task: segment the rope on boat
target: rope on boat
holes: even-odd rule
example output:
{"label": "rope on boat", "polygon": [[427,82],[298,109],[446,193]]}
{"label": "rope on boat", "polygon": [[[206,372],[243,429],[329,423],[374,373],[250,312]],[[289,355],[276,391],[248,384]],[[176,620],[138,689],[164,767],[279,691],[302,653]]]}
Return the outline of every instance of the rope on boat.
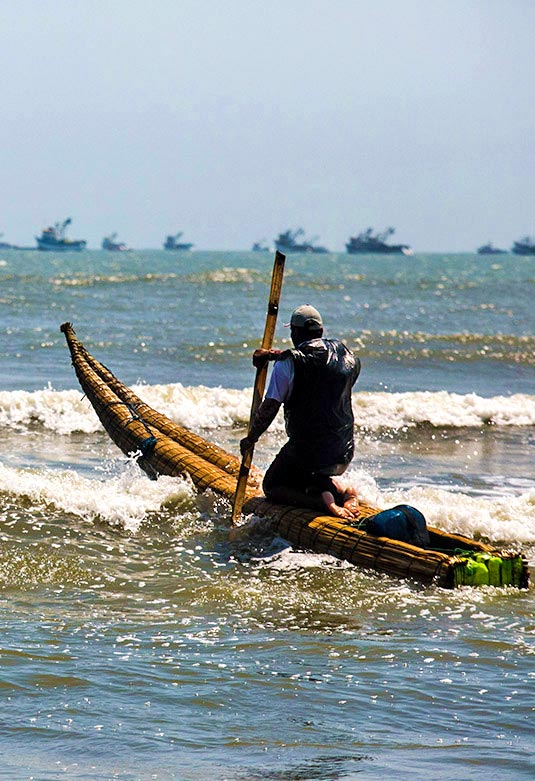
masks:
{"label": "rope on boat", "polygon": [[144,458],[149,457],[153,452],[157,442],[157,439],[154,435],[148,423],[137,412],[138,403],[127,402],[120,400],[117,401],[110,401],[104,406],[109,406],[122,404],[127,408],[131,415],[130,420],[125,424],[127,425],[132,422],[140,422],[144,427],[148,435],[146,438],[139,443],[139,448]]}

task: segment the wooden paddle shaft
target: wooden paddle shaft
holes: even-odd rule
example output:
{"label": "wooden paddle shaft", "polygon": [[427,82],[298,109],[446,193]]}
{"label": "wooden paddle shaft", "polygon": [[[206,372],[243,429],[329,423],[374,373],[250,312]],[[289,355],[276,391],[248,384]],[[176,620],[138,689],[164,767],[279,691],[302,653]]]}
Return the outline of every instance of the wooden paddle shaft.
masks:
{"label": "wooden paddle shaft", "polygon": [[[265,326],[261,345],[263,349],[270,350],[273,343],[277,319],[284,272],[285,256],[277,250],[275,256]],[[252,461],[254,446],[243,456],[237,483],[232,512],[232,522],[234,525],[240,516],[246,490],[248,477]],[[249,433],[255,415],[262,401],[267,377],[268,362],[256,371],[248,429]]]}

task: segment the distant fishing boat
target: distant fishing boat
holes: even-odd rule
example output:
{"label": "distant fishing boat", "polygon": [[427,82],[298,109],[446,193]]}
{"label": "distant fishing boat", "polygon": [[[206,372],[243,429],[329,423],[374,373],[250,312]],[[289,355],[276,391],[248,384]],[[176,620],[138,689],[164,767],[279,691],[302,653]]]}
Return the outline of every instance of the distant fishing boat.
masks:
{"label": "distant fishing boat", "polygon": [[264,240],[260,240],[262,241],[254,242],[251,249],[254,252],[269,252],[270,250],[269,246],[267,244]]}
{"label": "distant fishing boat", "polygon": [[80,251],[85,249],[87,242],[84,240],[70,240],[65,237],[66,228],[71,224],[72,219],[68,218],[62,223],[56,223],[52,226],[43,229],[41,236],[36,238],[38,249],[42,251],[51,251],[55,252],[68,251]]}
{"label": "distant fishing boat", "polygon": [[[37,248],[33,246],[24,246],[7,243],[0,240],[0,250],[11,250],[36,251]],[[4,234],[0,234],[0,239],[1,239]]]}
{"label": "distant fishing boat", "polygon": [[388,240],[395,232],[394,228],[390,227],[379,233],[374,234],[371,227],[355,236],[350,238],[346,244],[346,251],[350,254],[397,254],[412,255],[413,252],[409,245],[402,244],[387,244]]}
{"label": "distant fishing boat", "polygon": [[184,243],[179,241],[183,234],[183,232],[180,232],[174,235],[168,235],[163,245],[164,249],[169,250],[175,250],[189,251],[195,245],[192,243]]}
{"label": "distant fishing boat", "polygon": [[515,242],[512,248],[512,252],[519,255],[529,256],[530,255],[535,255],[535,241],[532,237],[526,236],[520,240]]}
{"label": "distant fishing boat", "polygon": [[18,247],[9,243],[7,243],[1,240],[4,235],[3,233],[0,233],[0,249],[18,249]]}
{"label": "distant fishing boat", "polygon": [[477,253],[483,255],[491,255],[506,254],[507,252],[506,250],[494,247],[490,241],[486,244],[481,246],[477,249]]}
{"label": "distant fishing boat", "polygon": [[117,234],[118,233],[114,233],[109,236],[103,238],[101,246],[103,250],[118,252],[130,251],[130,248],[123,242],[116,242]]}
{"label": "distant fishing boat", "polygon": [[298,241],[299,238],[304,236],[304,230],[300,228],[294,231],[289,229],[283,233],[279,234],[274,243],[277,250],[283,253],[329,253],[328,249],[322,246],[319,246],[314,243],[315,239]]}

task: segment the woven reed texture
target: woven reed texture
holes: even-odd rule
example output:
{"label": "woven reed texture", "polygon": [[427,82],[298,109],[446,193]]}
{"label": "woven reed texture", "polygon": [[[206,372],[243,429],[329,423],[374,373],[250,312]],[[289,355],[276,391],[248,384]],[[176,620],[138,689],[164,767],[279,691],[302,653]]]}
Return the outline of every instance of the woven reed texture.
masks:
{"label": "woven reed texture", "polygon": [[481,541],[472,539],[458,534],[444,531],[432,526],[428,526],[428,531],[430,536],[431,548],[447,550],[451,551],[460,549],[465,550],[485,552],[494,552],[495,548]]}
{"label": "woven reed texture", "polygon": [[[143,402],[90,354],[76,337],[71,325],[67,323],[60,326],[66,337],[75,371],[82,388],[108,434],[125,455],[138,454],[138,464],[150,477],[188,475],[199,490],[210,489],[232,501],[236,488],[236,478],[240,462],[225,451],[172,422]],[[419,548],[399,541],[367,534],[355,525],[331,516],[321,516],[312,510],[272,504],[261,495],[257,480],[248,486],[243,512],[271,519],[272,528],[298,548],[330,554],[362,567],[421,582],[451,588],[454,584],[454,568],[462,565],[462,558],[454,553],[455,549],[499,553],[484,543],[429,527],[433,547],[440,548],[443,552]],[[378,512],[377,508],[361,503],[361,511],[356,523]],[[505,552],[497,554],[507,558],[518,554]],[[527,585],[529,576],[526,564],[524,581]]]}
{"label": "woven reed texture", "polygon": [[[432,544],[444,550],[423,549],[400,541],[368,534],[351,523],[329,516],[319,516],[312,511],[272,504],[262,497],[252,497],[244,507],[244,511],[262,517],[270,518],[272,522],[271,528],[298,548],[329,554],[364,568],[386,573],[392,576],[414,580],[426,585],[433,585],[452,589],[455,585],[454,568],[466,566],[466,558],[453,552],[458,550],[498,554],[503,559],[519,559],[516,551],[498,551],[489,545],[455,534],[449,534],[434,527],[429,527]],[[377,513],[377,509],[361,503],[361,512],[357,522]],[[520,585],[524,588],[529,584],[529,572],[527,562],[523,561],[523,572]]]}
{"label": "woven reed texture", "polygon": [[[125,385],[106,367],[92,356],[78,339],[71,324],[66,322],[61,328],[66,338],[71,354],[74,367],[85,364],[92,369],[117,396],[117,401],[122,401],[132,407],[137,415],[145,422],[150,429],[155,429],[192,452],[231,475],[238,476],[241,462],[239,459],[218,446],[209,442],[193,432],[173,422],[141,400],[132,390]],[[260,487],[263,474],[254,466],[249,474],[249,489]]]}
{"label": "woven reed texture", "polygon": [[[244,511],[253,513],[260,517],[268,517],[273,521],[272,529],[299,548],[332,555],[362,567],[421,582],[426,585],[433,583],[445,587],[452,587],[454,556],[427,550],[386,538],[370,535],[343,520],[328,516],[319,516],[313,511],[275,505],[262,498],[251,498],[244,507]],[[377,513],[378,509],[362,504],[359,520]]]}
{"label": "woven reed texture", "polygon": [[[162,475],[176,476],[188,474],[196,486],[201,490],[209,488],[224,496],[232,496],[235,490],[236,478],[170,438],[155,428],[150,427],[127,406],[96,373],[85,359],[84,352],[76,342],[70,345],[73,365],[82,389],[95,410],[103,426],[113,441],[126,455],[141,454],[149,436],[154,436],[156,441],[145,455],[139,455],[138,464],[151,477]],[[248,497],[258,491],[252,486],[248,492]]]}

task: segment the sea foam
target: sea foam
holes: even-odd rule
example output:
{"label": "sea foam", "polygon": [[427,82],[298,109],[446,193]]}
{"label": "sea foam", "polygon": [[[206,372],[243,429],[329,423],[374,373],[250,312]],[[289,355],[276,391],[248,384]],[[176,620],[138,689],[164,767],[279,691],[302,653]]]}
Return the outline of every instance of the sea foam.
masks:
{"label": "sea foam", "polygon": [[[463,395],[441,391],[396,393],[380,392],[359,392],[352,395],[356,427],[368,431],[397,430],[425,425],[436,427],[479,427],[483,425],[506,426],[535,426],[535,396],[523,394],[485,398],[474,394]],[[249,418],[252,392],[250,388],[239,390],[220,387],[187,386],[177,384],[133,386],[133,390],[148,404],[174,421],[193,430],[227,428],[246,425]],[[0,426],[18,429],[36,425],[63,435],[75,432],[92,433],[100,429],[100,425],[90,404],[79,390],[57,391],[50,389],[36,391],[0,391]],[[282,415],[273,424],[274,431],[283,429]]]}
{"label": "sea foam", "polygon": [[353,402],[356,425],[369,430],[389,429],[394,430],[426,424],[436,427],[479,427],[483,425],[510,426],[535,426],[535,396],[520,394],[487,398],[472,394],[461,395],[444,391],[432,392],[421,392],[389,393],[383,392],[371,393],[365,392],[353,394]]}
{"label": "sea foam", "polygon": [[173,505],[177,513],[195,510],[196,491],[188,478],[161,477],[156,481],[148,480],[132,460],[127,463],[122,462],[118,471],[100,479],[92,479],[81,475],[72,470],[26,469],[11,468],[0,464],[0,493],[15,503],[24,502],[26,508],[28,502],[37,509],[54,507],[57,511],[80,518],[90,522],[97,520],[120,526],[130,532],[136,532],[143,521]]}
{"label": "sea foam", "polygon": [[89,402],[83,398],[83,394],[79,390],[57,391],[50,389],[30,392],[20,390],[14,391],[0,391],[0,426],[8,428],[20,429],[35,425],[60,434],[69,434],[75,432],[92,433],[102,428]]}
{"label": "sea foam", "polygon": [[[189,479],[165,477],[152,481],[140,472],[134,460],[115,462],[109,474],[101,474],[93,480],[72,470],[22,469],[0,465],[0,493],[4,498],[4,506],[11,503],[45,509],[49,512],[52,507],[63,513],[91,522],[97,520],[119,526],[134,534],[143,522],[158,523],[158,519],[205,514],[216,526],[221,524],[221,508],[204,495],[199,495]],[[430,525],[470,537],[484,538],[502,546],[535,545],[535,487],[518,496],[489,498],[468,496],[463,493],[428,486],[394,490],[380,489],[372,476],[362,469],[352,469],[346,474],[349,481],[358,486],[361,499],[381,510],[401,503],[413,505],[422,511]]]}
{"label": "sea foam", "polygon": [[484,538],[496,543],[515,544],[535,544],[535,488],[531,487],[519,495],[513,496],[474,497],[457,490],[431,486],[416,486],[392,489],[381,489],[373,477],[365,470],[351,467],[344,475],[344,480],[357,487],[361,500],[382,510],[400,504],[407,504],[418,508],[424,515],[428,524],[432,526],[469,537]]}

